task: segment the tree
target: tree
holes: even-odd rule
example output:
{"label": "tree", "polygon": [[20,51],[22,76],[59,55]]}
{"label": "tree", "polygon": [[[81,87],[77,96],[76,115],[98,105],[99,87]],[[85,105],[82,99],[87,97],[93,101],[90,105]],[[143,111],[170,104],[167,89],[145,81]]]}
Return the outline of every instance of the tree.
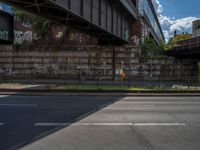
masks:
{"label": "tree", "polygon": [[148,57],[151,53],[152,56],[157,56],[163,54],[164,50],[164,45],[165,47],[164,43],[162,43],[159,45],[156,43],[154,39],[150,38],[146,38],[144,41],[144,44],[142,46],[142,53],[144,57]]}

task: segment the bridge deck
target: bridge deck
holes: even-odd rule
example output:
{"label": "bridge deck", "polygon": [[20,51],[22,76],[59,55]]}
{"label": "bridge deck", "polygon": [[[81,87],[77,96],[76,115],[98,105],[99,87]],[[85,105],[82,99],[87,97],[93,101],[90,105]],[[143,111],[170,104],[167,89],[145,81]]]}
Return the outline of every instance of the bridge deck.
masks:
{"label": "bridge deck", "polygon": [[169,53],[172,55],[177,57],[181,56],[180,57],[184,56],[191,57],[200,57],[200,37],[195,37],[197,38],[193,38],[191,39],[185,40],[178,42],[178,46],[172,48],[171,52]]}
{"label": "bridge deck", "polygon": [[21,8],[32,13],[39,14],[57,21],[62,22],[88,33],[92,34],[98,37],[100,42],[117,43],[124,43],[128,41],[128,37],[132,30],[131,23],[136,19],[137,15],[137,11],[134,4],[129,0],[70,0],[28,0],[30,1],[22,0],[0,0],[11,5]]}

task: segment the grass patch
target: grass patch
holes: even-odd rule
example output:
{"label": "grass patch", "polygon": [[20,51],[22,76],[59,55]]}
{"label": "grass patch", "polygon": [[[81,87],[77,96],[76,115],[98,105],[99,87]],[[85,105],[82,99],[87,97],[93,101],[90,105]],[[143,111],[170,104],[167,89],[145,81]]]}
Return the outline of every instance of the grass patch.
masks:
{"label": "grass patch", "polygon": [[57,84],[51,85],[34,85],[30,84],[12,83],[0,83],[0,89],[14,89],[18,90],[23,89],[33,89],[52,90],[57,90],[72,91],[76,92],[81,91],[103,91],[134,91],[145,91],[149,91],[168,92],[200,92],[200,87],[196,86],[189,86],[191,87],[185,86],[176,86],[161,88],[163,87],[155,87],[157,86],[151,87],[129,87],[126,85],[101,85],[97,86],[96,84],[78,84],[60,85],[55,85]]}
{"label": "grass patch", "polygon": [[76,90],[74,91],[79,90],[98,91],[109,90],[107,91],[112,90],[126,90],[130,89],[126,86],[118,86],[102,85],[98,85],[100,86],[94,85],[69,85],[65,86],[60,86],[52,89],[56,89],[60,90],[58,89],[71,90]]}
{"label": "grass patch", "polygon": [[157,90],[162,90],[160,91],[164,90],[158,87],[130,87],[122,85],[114,85],[116,86],[108,85],[98,85],[100,86],[94,85],[67,85],[65,86],[60,86],[49,88],[52,89],[61,90],[72,91],[76,91],[80,90],[87,91],[110,91],[114,90],[115,92],[115,90],[130,91],[146,91]]}
{"label": "grass patch", "polygon": [[186,91],[200,91],[200,88],[196,87],[184,88],[168,88],[152,87],[131,87],[120,85],[113,85],[115,86],[109,85],[98,85],[100,86],[94,85],[67,85],[65,86],[59,86],[51,88],[50,89],[62,90],[71,91],[79,91],[77,90],[86,91],[115,91],[119,90],[126,91],[167,91],[165,92],[170,91],[168,92],[173,91],[177,92]]}

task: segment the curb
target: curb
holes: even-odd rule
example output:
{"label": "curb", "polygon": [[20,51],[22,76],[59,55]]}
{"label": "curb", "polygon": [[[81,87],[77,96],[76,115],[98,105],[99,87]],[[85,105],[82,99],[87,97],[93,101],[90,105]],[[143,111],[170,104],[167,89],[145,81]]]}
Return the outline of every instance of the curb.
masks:
{"label": "curb", "polygon": [[70,90],[48,89],[1,89],[0,87],[0,92],[14,92],[16,93],[21,92],[36,93],[34,92],[51,93],[100,93],[98,94],[107,93],[113,93],[118,94],[116,93],[127,94],[153,94],[151,93],[158,94],[190,94],[195,94],[200,95],[200,90],[190,90],[192,91],[186,90],[179,90],[181,91],[173,90],[132,90],[134,91],[126,90]]}
{"label": "curb", "polygon": [[195,96],[199,97],[200,96],[200,92],[194,91],[181,91],[177,92],[173,91],[130,91],[112,91],[75,91],[57,90],[37,90],[39,89],[31,90],[26,90],[28,89],[22,90],[4,89],[0,89],[0,95],[9,95],[28,96],[122,96],[120,97],[129,96],[136,97],[140,96],[158,97],[171,97],[175,96],[180,97],[191,97]]}

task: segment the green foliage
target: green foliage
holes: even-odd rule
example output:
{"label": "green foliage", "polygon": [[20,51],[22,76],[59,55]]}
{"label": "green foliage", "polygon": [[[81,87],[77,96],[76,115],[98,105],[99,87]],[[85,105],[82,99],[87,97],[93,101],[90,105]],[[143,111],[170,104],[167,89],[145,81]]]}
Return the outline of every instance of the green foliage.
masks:
{"label": "green foliage", "polygon": [[179,34],[181,35],[177,35],[174,37],[170,38],[167,44],[166,45],[166,50],[170,50],[174,47],[178,46],[178,42],[184,40],[186,40],[192,38],[192,35],[190,34]]}
{"label": "green foliage", "polygon": [[27,20],[32,22],[34,30],[38,37],[43,38],[44,38],[44,37],[48,32],[52,24],[52,22],[47,19],[41,17],[35,16],[29,13],[25,12],[21,10],[16,9],[16,15],[22,19],[23,20]]}
{"label": "green foliage", "polygon": [[164,43],[163,43],[159,45],[151,38],[146,38],[143,45],[142,46],[142,53],[143,57],[149,57],[151,54],[151,57],[161,55],[164,53],[164,47],[165,47]]}
{"label": "green foliage", "polygon": [[37,35],[38,36],[42,38],[47,34],[51,26],[51,22],[50,21],[40,17],[35,17],[33,20],[33,26],[35,31]]}
{"label": "green foliage", "polygon": [[31,20],[35,17],[33,15],[22,10],[16,9],[15,10],[15,15],[19,17],[20,17],[21,20]]}

